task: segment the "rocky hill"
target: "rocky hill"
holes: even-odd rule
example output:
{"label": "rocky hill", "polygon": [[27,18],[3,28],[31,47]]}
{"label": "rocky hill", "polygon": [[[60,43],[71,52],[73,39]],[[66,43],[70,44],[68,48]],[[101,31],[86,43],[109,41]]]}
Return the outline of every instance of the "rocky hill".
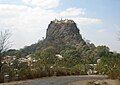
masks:
{"label": "rocky hill", "polygon": [[58,42],[65,43],[72,43],[70,44],[84,43],[84,42],[79,32],[79,30],[76,25],[76,23],[72,20],[59,20],[61,21],[56,20],[55,21],[51,21],[51,22],[48,27],[46,35],[46,37],[45,41],[48,42],[53,42],[53,43],[55,42],[60,43]]}
{"label": "rocky hill", "polygon": [[[52,48],[53,46],[54,50],[55,54],[59,54],[63,51],[65,50],[69,50],[70,51],[71,49],[77,51],[78,55],[82,57],[89,57],[90,53],[92,55],[94,55],[93,51],[96,47],[95,48],[94,44],[86,43],[83,39],[80,33],[80,31],[77,26],[75,22],[72,20],[64,19],[66,20],[55,20],[51,21],[49,25],[48,26],[46,34],[46,38],[43,40],[42,40],[35,44],[30,45],[32,46],[27,46],[22,49],[21,49],[18,51],[17,52],[17,55],[21,57],[24,57],[28,55],[36,52],[37,51],[41,52],[43,50],[51,46]],[[98,55],[96,53],[95,57],[97,56],[98,59]],[[12,52],[12,53],[16,53],[16,52]]]}
{"label": "rocky hill", "polygon": [[69,45],[67,44],[72,45],[86,45],[85,41],[83,40],[79,30],[77,27],[76,23],[72,20],[64,19],[66,20],[57,20],[51,21],[47,29],[46,36],[46,37],[43,41],[41,46],[39,46],[39,49],[43,49],[49,46],[51,46],[55,47],[56,51],[58,51],[58,54],[60,49],[63,45]]}

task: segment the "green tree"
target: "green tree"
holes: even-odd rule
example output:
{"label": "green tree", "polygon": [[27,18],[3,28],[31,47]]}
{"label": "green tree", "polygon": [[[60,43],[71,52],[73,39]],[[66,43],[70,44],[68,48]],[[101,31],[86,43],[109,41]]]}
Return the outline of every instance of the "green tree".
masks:
{"label": "green tree", "polygon": [[102,57],[100,61],[97,65],[97,69],[99,73],[103,74],[107,74],[108,75],[112,78],[120,78],[120,54],[119,53],[115,53],[111,52],[111,53],[108,54],[110,55]]}
{"label": "green tree", "polygon": [[86,68],[84,64],[76,64],[73,68],[74,74],[81,75],[79,74],[83,75],[81,74],[86,74]]}
{"label": "green tree", "polygon": [[41,55],[40,59],[44,61],[45,63],[50,64],[54,64],[56,62],[55,51],[53,47],[51,46],[41,51]]}
{"label": "green tree", "polygon": [[60,52],[62,53],[60,54],[64,57],[64,61],[66,62],[64,62],[67,67],[71,67],[75,65],[80,63],[81,62],[81,58],[79,52],[75,50],[64,50]]}

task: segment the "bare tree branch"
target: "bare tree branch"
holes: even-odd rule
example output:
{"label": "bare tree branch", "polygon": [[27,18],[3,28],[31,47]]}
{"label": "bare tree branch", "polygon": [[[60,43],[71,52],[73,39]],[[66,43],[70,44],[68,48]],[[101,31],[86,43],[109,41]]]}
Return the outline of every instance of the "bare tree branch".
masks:
{"label": "bare tree branch", "polygon": [[11,32],[10,34],[9,30],[4,30],[6,31],[1,31],[0,34],[0,53],[2,53],[6,51],[10,48],[11,44],[9,41],[9,40],[11,36]]}
{"label": "bare tree branch", "polygon": [[4,52],[8,50],[10,48],[11,44],[9,41],[9,40],[11,36],[11,32],[10,34],[9,30],[4,30],[6,31],[1,31],[0,34],[0,72],[1,70],[2,65],[1,61],[3,56],[4,56]]}

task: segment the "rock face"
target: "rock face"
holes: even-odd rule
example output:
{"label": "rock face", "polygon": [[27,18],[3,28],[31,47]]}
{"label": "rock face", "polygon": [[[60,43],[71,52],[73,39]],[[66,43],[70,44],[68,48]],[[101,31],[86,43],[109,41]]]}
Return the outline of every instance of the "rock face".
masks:
{"label": "rock face", "polygon": [[46,36],[46,37],[43,41],[42,49],[43,48],[44,48],[48,46],[53,46],[58,49],[60,48],[57,48],[61,45],[71,44],[71,45],[75,44],[73,45],[80,44],[86,44],[82,38],[79,32],[79,28],[78,30],[76,23],[72,20],[67,20],[67,19],[65,20],[59,20],[61,21],[57,20],[51,21],[51,22],[48,27],[47,29]]}
{"label": "rock face", "polygon": [[81,35],[79,33],[79,29],[77,27],[75,22],[71,20],[63,20],[59,21],[51,21],[51,22],[48,27],[46,35],[46,39],[49,43],[49,41],[52,42],[56,41],[57,42],[62,42],[67,43],[65,42],[70,43],[81,43],[79,42],[83,41]]}

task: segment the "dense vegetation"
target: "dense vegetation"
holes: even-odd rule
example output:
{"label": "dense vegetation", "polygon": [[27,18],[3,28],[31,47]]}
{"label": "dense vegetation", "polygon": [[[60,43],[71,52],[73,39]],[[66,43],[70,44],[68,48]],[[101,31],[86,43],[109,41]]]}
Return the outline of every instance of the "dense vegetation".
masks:
{"label": "dense vegetation", "polygon": [[[97,70],[97,74],[109,75],[110,78],[114,78],[120,79],[120,54],[111,52],[110,53],[108,47],[104,46],[99,46],[93,49],[94,50],[86,49],[85,48],[81,51],[80,49],[82,49],[74,46],[69,46],[69,45],[65,47],[61,50],[60,55],[63,57],[57,57],[55,53],[55,48],[51,46],[50,46],[46,48],[41,51],[37,51],[34,53],[30,54],[30,58],[31,56],[33,60],[36,60],[36,62],[31,62],[29,66],[28,65],[27,63],[21,63],[17,60],[20,58],[18,58],[12,61],[12,65],[10,64],[11,62],[7,64],[8,63],[4,63],[3,67],[2,65],[1,75],[1,79],[2,81],[4,77],[2,77],[6,74],[10,75],[11,78],[9,79],[14,80],[21,80],[25,79],[38,78],[48,76],[58,76],[75,75],[86,75],[89,69],[96,70]],[[95,69],[91,66],[88,64],[96,64],[98,65],[94,67],[96,68]],[[99,59],[101,60],[97,63],[97,60]],[[86,50],[88,51],[85,51]]]}

